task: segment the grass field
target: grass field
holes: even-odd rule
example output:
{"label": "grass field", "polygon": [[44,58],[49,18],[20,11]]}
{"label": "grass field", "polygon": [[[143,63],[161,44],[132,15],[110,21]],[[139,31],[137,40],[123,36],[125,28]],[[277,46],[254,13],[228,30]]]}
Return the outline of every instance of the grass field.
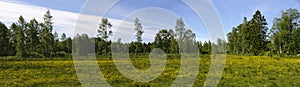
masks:
{"label": "grass field", "polygon": [[[217,86],[237,86],[241,87],[248,86],[300,86],[300,58],[280,58],[272,57],[250,56],[239,56],[227,55],[226,64],[222,78]],[[74,66],[73,61],[71,60],[6,60],[1,60],[0,65],[0,85],[3,86],[82,86],[78,80]],[[116,69],[112,60],[98,60],[99,66],[104,76],[107,80],[112,86],[170,86],[177,77],[178,72],[180,68],[180,59],[169,59],[167,65],[162,74],[156,79],[152,81],[148,82],[136,82],[125,77]],[[203,86],[206,77],[209,69],[210,58],[203,58],[194,60],[200,62],[200,66],[198,76],[194,84],[195,87]],[[139,59],[134,61],[133,65],[134,64],[137,68],[142,69],[147,69],[151,64],[145,59]]]}

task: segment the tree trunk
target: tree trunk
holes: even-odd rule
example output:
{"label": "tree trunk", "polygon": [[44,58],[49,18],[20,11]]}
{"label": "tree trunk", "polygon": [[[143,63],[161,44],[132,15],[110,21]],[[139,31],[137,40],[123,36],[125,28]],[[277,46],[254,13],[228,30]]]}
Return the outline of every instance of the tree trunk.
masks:
{"label": "tree trunk", "polygon": [[282,54],[282,47],[280,43],[279,46],[279,50],[280,52],[278,53]]}

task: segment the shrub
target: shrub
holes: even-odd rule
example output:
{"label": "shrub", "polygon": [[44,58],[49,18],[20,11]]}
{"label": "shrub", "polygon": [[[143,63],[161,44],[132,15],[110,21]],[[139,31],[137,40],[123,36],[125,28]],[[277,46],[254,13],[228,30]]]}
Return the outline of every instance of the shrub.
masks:
{"label": "shrub", "polygon": [[26,53],[25,57],[36,58],[43,58],[44,57],[43,54],[41,54],[37,52],[28,52],[30,53]]}
{"label": "shrub", "polygon": [[67,53],[63,51],[60,51],[55,54],[57,57],[68,57],[68,54]]}

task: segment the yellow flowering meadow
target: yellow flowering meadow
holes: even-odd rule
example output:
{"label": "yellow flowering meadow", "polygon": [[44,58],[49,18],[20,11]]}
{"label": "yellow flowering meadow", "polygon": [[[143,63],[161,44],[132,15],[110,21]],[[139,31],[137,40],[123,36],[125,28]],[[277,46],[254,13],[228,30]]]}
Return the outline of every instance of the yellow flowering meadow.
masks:
{"label": "yellow flowering meadow", "polygon": [[[224,69],[222,78],[219,82],[218,86],[260,86],[300,86],[300,58],[283,58],[263,56],[247,56],[227,55],[225,68]],[[72,60],[8,60],[0,60],[0,86],[47,86],[62,87],[71,86],[71,87],[78,86],[82,86],[78,80],[74,66],[74,64]],[[109,83],[113,86],[170,86],[178,76],[177,75],[180,68],[180,59],[169,59],[165,68],[162,74],[157,78],[152,81],[148,82],[137,82],[129,79],[122,75],[116,68],[112,60],[98,60],[98,63],[101,70],[108,83]],[[194,84],[196,87],[204,85],[205,79],[209,70],[210,58],[198,58],[192,59],[200,62],[200,66],[197,78]],[[148,60],[146,59],[138,59],[133,61],[133,63],[137,68],[142,69],[146,69],[151,66]],[[122,62],[122,60],[118,60],[118,62]]]}

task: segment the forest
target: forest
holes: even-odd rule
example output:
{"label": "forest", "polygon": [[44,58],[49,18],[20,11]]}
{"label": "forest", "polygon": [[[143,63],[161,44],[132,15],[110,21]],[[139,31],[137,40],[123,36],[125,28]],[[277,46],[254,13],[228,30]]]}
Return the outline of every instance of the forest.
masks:
{"label": "forest", "polygon": [[[179,57],[181,52],[192,52],[196,51],[201,54],[222,53],[242,55],[279,56],[294,56],[300,53],[300,23],[299,19],[300,15],[297,9],[291,8],[281,12],[281,17],[274,18],[274,22],[271,28],[266,27],[268,24],[263,14],[258,10],[254,13],[253,17],[248,20],[245,16],[242,23],[232,29],[227,35],[227,40],[218,39],[218,42],[204,41],[196,41],[196,34],[190,29],[186,28],[185,24],[182,18],[178,18],[174,27],[174,29],[162,29],[158,32],[157,32],[153,42],[143,42],[142,36],[144,32],[143,27],[138,18],[134,19],[134,23],[136,34],[136,40],[129,43],[123,43],[120,37],[117,42],[112,42],[109,38],[113,37],[112,25],[108,18],[102,18],[99,25],[97,37],[89,36],[86,34],[78,34],[73,37],[69,37],[63,32],[61,36],[55,31],[53,29],[54,24],[52,20],[53,18],[49,10],[44,13],[43,22],[38,22],[34,17],[31,21],[26,21],[21,14],[18,20],[7,27],[4,23],[0,22],[0,47],[1,51],[0,56],[5,57],[28,58],[53,58],[58,57],[71,58],[71,53],[76,52],[81,53],[78,55],[87,55],[95,52],[97,56],[111,58],[111,49],[121,49],[125,47],[129,47],[129,53],[142,57],[146,56],[155,48],[159,48],[169,55],[167,57]],[[89,44],[95,44],[95,50],[82,50],[80,45],[75,42],[89,42]],[[227,52],[218,51],[223,49]],[[192,46],[198,47],[195,50]],[[76,47],[77,48],[72,50],[72,47]],[[119,44],[116,46],[113,44]],[[83,52],[77,52],[79,51],[85,51]]]}

